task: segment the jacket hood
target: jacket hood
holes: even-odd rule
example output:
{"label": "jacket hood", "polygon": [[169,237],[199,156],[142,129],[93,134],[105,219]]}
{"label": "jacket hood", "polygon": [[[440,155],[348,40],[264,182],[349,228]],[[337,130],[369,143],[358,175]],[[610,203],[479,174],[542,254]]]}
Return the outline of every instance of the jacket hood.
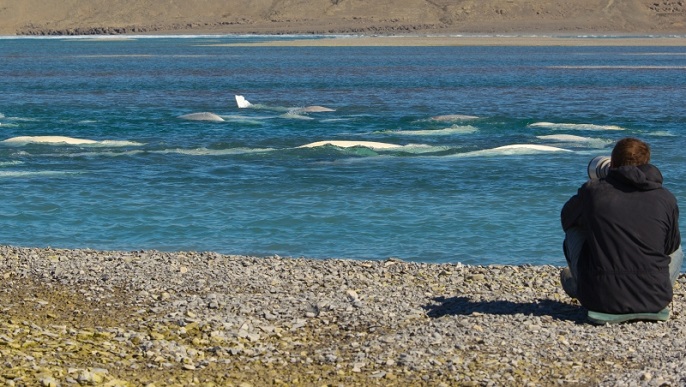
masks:
{"label": "jacket hood", "polygon": [[658,168],[651,164],[644,164],[646,165],[634,166],[623,166],[616,168],[610,170],[607,177],[608,182],[617,182],[634,187],[639,190],[644,191],[658,189],[662,187],[663,177]]}

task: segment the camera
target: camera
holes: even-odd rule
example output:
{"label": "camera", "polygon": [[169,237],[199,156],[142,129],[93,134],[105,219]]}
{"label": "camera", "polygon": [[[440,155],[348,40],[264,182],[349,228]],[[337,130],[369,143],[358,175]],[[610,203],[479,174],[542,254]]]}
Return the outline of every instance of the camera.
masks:
{"label": "camera", "polygon": [[587,172],[590,179],[598,179],[605,178],[609,171],[611,162],[611,158],[608,156],[595,156],[589,163],[587,168]]}

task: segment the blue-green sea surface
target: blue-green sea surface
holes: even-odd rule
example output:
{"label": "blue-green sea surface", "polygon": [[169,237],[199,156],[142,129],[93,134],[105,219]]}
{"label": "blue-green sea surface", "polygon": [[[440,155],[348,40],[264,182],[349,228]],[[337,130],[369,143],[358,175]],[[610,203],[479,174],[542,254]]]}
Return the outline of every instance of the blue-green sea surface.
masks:
{"label": "blue-green sea surface", "polygon": [[[654,163],[662,170],[667,188],[686,204],[686,47],[239,47],[220,44],[266,40],[273,37],[202,36],[198,37],[135,37],[128,39],[0,39],[0,243],[20,246],[133,250],[145,249],[218,251],[222,253],[364,259],[400,258],[413,261],[476,264],[564,264],[559,209],[586,179],[586,164],[595,155],[608,154],[617,138],[639,136],[652,146]],[[241,95],[252,105],[240,109],[234,96]],[[183,115],[210,112],[197,121]]]}

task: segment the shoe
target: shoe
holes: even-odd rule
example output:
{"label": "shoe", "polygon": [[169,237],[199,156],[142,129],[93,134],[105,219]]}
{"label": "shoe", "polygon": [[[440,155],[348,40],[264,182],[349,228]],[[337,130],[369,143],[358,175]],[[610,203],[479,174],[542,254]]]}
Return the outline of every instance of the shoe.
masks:
{"label": "shoe", "polygon": [[613,324],[631,321],[667,321],[670,316],[670,310],[668,307],[656,313],[640,313],[618,314],[611,314],[592,311],[588,310],[587,314],[588,318],[592,323],[600,325],[607,324]]}

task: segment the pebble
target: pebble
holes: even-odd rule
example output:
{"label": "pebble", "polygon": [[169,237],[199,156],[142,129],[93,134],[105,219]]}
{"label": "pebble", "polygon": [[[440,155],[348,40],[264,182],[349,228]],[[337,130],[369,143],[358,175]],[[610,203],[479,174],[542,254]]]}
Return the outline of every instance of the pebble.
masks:
{"label": "pebble", "polygon": [[[350,385],[380,384],[441,386],[460,385],[632,385],[639,386],[680,385],[686,378],[686,363],[682,353],[686,340],[681,333],[686,329],[684,306],[686,277],[682,275],[676,287],[671,317],[667,322],[597,326],[587,323],[584,309],[565,295],[558,285],[559,266],[467,266],[457,263],[429,264],[397,260],[369,261],[226,255],[209,252],[109,251],[22,248],[0,245],[0,310],[0,385],[153,385],[157,386],[230,385]],[[164,372],[165,378],[155,378],[156,371]]]}

